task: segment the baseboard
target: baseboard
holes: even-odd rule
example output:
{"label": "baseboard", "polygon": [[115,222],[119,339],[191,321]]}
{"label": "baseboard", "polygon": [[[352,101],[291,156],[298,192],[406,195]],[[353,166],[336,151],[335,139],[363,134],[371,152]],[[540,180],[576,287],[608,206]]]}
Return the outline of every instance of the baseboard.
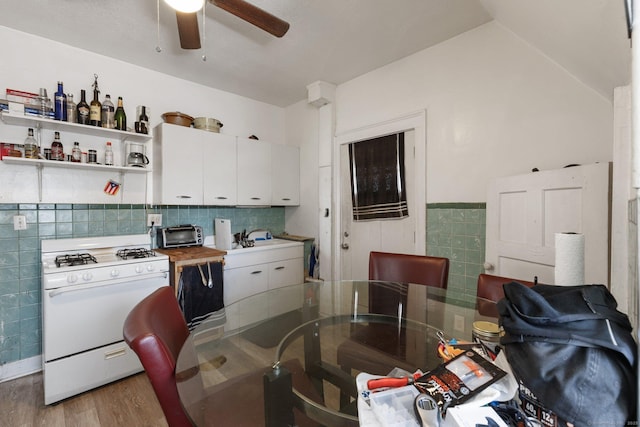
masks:
{"label": "baseboard", "polygon": [[25,359],[0,365],[0,382],[4,382],[10,380],[38,372],[42,370],[42,357],[40,355]]}

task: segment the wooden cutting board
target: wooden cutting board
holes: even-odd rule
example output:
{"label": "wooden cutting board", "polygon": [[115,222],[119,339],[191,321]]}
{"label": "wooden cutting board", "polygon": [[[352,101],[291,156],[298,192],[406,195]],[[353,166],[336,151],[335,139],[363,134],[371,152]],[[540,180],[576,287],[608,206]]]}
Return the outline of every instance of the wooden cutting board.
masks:
{"label": "wooden cutting board", "polygon": [[189,260],[204,259],[210,258],[223,257],[228,252],[220,250],[206,247],[189,247],[185,248],[159,249],[156,249],[157,252],[168,255],[170,262],[177,262]]}

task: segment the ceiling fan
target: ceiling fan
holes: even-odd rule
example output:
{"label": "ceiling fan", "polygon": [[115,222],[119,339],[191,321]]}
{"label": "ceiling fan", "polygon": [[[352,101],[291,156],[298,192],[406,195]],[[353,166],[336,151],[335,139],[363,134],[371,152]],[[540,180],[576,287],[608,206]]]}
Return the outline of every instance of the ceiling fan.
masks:
{"label": "ceiling fan", "polygon": [[[252,24],[277,37],[282,37],[289,30],[289,23],[244,0],[207,0],[212,4]],[[201,47],[197,16],[197,11],[203,7],[204,0],[193,0],[189,1],[181,0],[165,0],[170,6],[176,9],[176,13],[180,43],[182,49],[198,49]]]}

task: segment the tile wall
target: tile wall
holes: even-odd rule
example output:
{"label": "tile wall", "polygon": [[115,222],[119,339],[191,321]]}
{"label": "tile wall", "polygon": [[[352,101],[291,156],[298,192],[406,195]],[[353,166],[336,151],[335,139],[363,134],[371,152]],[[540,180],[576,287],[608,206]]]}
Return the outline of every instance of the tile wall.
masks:
{"label": "tile wall", "polygon": [[[41,316],[40,239],[101,236],[146,233],[146,217],[147,213],[163,213],[163,225],[196,224],[202,226],[205,235],[213,235],[213,219],[219,217],[230,219],[233,233],[260,228],[266,228],[277,234],[284,232],[285,217],[284,208],[231,208],[187,206],[104,205],[80,204],[0,204],[0,365],[32,357],[41,354]],[[26,215],[28,229],[23,231],[13,231],[13,215]]]}
{"label": "tile wall", "polygon": [[427,205],[427,255],[446,257],[450,259],[450,264],[448,288],[460,293],[461,298],[471,301],[475,298],[478,275],[483,272],[483,267],[485,252],[486,203],[437,203]]}

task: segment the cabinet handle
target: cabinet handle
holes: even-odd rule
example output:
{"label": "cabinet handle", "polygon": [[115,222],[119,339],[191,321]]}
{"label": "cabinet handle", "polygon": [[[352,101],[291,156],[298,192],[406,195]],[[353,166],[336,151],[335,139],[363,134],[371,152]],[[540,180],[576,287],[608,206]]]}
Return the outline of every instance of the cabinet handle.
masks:
{"label": "cabinet handle", "polygon": [[261,270],[259,270],[251,272],[252,275],[259,274],[263,273],[262,272]]}
{"label": "cabinet handle", "polygon": [[261,200],[261,198],[259,197],[251,197],[251,200]]}
{"label": "cabinet handle", "polygon": [[282,270],[286,268],[283,266],[279,266],[274,269],[276,270]]}
{"label": "cabinet handle", "polygon": [[216,199],[221,200],[225,200],[228,198],[224,196],[217,196]]}
{"label": "cabinet handle", "polygon": [[176,198],[183,199],[189,199],[193,196],[183,195],[178,195],[180,196],[176,196]]}
{"label": "cabinet handle", "polygon": [[282,198],[283,201],[289,201],[292,199],[288,198]]}

